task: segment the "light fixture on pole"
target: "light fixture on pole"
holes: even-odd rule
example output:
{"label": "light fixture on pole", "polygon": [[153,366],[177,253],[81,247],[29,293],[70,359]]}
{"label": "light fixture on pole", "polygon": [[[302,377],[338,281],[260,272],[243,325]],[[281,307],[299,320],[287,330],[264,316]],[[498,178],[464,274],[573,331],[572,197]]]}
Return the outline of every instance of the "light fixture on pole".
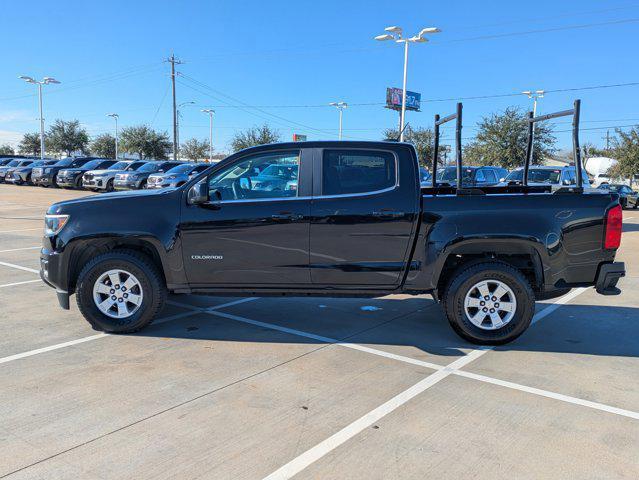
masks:
{"label": "light fixture on pole", "polygon": [[181,114],[180,109],[184,106],[194,104],[196,103],[193,101],[187,101],[189,102],[184,102],[180,103],[177,107],[176,114],[176,134],[177,134],[176,138],[177,152],[177,157],[176,157],[179,161],[180,140],[179,127],[179,123]]}
{"label": "light fixture on pole", "polygon": [[201,111],[209,115],[210,130],[209,149],[209,162],[212,162],[213,148],[213,116],[216,112],[212,109],[202,109]]}
{"label": "light fixture on pole", "polygon": [[347,108],[348,104],[345,102],[342,101],[338,102],[332,102],[328,105],[336,107],[339,111],[339,140],[342,140],[342,130],[343,110]]}
{"label": "light fixture on pole", "polygon": [[533,99],[533,116],[536,116],[537,105],[538,99],[543,98],[546,91],[542,90],[537,90],[535,91],[524,91],[521,93],[528,96],[528,98]]}
{"label": "light fixture on pole", "polygon": [[409,43],[423,43],[428,41],[424,35],[441,32],[441,30],[435,27],[423,28],[418,34],[408,38],[404,38],[402,35],[402,28],[397,26],[385,27],[385,31],[389,33],[376,36],[374,39],[380,41],[387,41],[392,40],[399,44],[404,43],[404,63],[403,76],[402,101],[400,119],[400,141],[403,141],[404,137],[405,114],[406,100],[407,75],[408,49]]}
{"label": "light fixture on pole", "polygon": [[52,77],[44,77],[42,81],[38,81],[28,76],[19,76],[19,78],[29,83],[36,84],[38,87],[39,104],[40,120],[40,136],[41,150],[40,155],[41,159],[44,159],[45,152],[44,131],[44,120],[43,116],[42,95],[42,85],[55,84],[62,83]]}
{"label": "light fixture on pole", "polygon": [[119,115],[116,113],[111,113],[106,116],[114,118],[115,122],[115,158],[117,161],[118,157],[118,123]]}

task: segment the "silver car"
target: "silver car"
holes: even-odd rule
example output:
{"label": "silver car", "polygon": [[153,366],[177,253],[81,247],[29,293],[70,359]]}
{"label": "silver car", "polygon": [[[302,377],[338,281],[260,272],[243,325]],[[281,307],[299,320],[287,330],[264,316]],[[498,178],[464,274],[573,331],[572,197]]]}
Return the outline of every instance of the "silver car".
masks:
{"label": "silver car", "polygon": [[113,191],[114,187],[113,185],[116,174],[132,171],[136,170],[147,162],[145,161],[119,161],[106,169],[96,170],[91,170],[84,173],[82,179],[82,186],[86,189],[96,191],[103,190],[108,192]]}
{"label": "silver car", "polygon": [[147,182],[147,189],[157,189],[171,187],[177,187],[183,185],[194,176],[210,167],[210,164],[198,163],[200,164],[182,164],[174,167],[164,173],[158,173],[150,175]]}

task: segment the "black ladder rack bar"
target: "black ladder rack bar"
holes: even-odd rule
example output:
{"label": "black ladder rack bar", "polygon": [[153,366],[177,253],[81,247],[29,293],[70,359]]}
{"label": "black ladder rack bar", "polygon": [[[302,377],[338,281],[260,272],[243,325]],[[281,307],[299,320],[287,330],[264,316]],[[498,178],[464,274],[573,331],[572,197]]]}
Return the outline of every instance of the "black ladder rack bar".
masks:
{"label": "black ladder rack bar", "polygon": [[533,112],[528,112],[528,136],[526,154],[522,183],[524,186],[528,186],[528,174],[530,165],[532,161],[533,154],[534,123],[565,116],[573,116],[572,128],[573,146],[573,156],[576,172],[576,191],[583,190],[583,178],[579,137],[580,106],[581,100],[575,100],[573,109],[552,113],[535,117],[533,117]]}
{"label": "black ladder rack bar", "polygon": [[432,186],[434,189],[437,185],[436,174],[437,176],[437,165],[439,145],[439,127],[443,124],[456,119],[456,136],[455,134],[456,152],[457,178],[457,190],[461,189],[462,169],[462,150],[461,145],[462,123],[462,103],[457,103],[456,112],[443,118],[438,115],[435,115],[434,131],[434,141],[432,167]]}

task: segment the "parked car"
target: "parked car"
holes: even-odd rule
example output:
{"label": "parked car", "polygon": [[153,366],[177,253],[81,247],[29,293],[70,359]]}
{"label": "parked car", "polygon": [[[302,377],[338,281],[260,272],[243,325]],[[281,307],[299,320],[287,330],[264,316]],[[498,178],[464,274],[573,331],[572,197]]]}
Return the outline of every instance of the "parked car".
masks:
{"label": "parked car", "polygon": [[251,177],[252,189],[258,191],[284,191],[289,182],[294,182],[297,180],[299,165],[297,164],[274,164],[276,163],[270,165],[265,169],[260,172],[257,176]]}
{"label": "parked car", "polygon": [[637,209],[639,202],[639,193],[635,191],[627,185],[621,184],[603,184],[597,188],[617,193],[619,195],[622,208],[632,208]]}
{"label": "parked car", "polygon": [[32,179],[33,183],[44,187],[57,187],[57,177],[60,171],[61,170],[67,168],[78,168],[96,157],[77,157],[75,158],[69,157],[58,161],[54,165],[38,167],[34,168],[32,172]]}
{"label": "parked car", "polygon": [[45,160],[36,160],[32,163],[28,165],[15,167],[7,172],[5,179],[6,183],[13,183],[17,185],[26,184],[33,185],[32,178],[32,172],[34,168],[51,165],[57,162],[59,160],[51,159],[47,159]]}
{"label": "parked car", "polygon": [[124,190],[141,189],[146,188],[149,176],[154,173],[164,173],[175,166],[183,164],[182,162],[172,161],[149,161],[138,168],[136,171],[126,172],[116,174],[114,181],[114,190]]}
{"label": "parked car", "polygon": [[[168,292],[249,296],[378,296],[401,293],[414,295],[430,293],[441,303],[453,329],[466,340],[482,344],[503,344],[520,336],[532,322],[536,299],[563,295],[572,287],[594,285],[598,294],[620,294],[616,284],[625,272],[624,265],[614,261],[621,239],[621,209],[617,193],[569,191],[564,195],[553,195],[549,186],[485,187],[480,194],[459,190],[456,195],[448,185],[420,189],[416,150],[411,144],[395,142],[307,142],[263,145],[240,151],[175,189],[115,193],[55,203],[47,210],[41,258],[41,278],[55,289],[62,308],[69,309],[69,295],[75,294],[80,313],[97,330],[122,333],[138,331],[151,323],[162,310]],[[255,166],[275,159],[297,167],[298,189],[282,191],[255,189]]]}
{"label": "parked car", "polygon": [[[549,185],[555,190],[567,186],[575,185],[576,181],[576,170],[574,166],[559,167],[549,166],[530,166],[528,176],[528,185]],[[523,177],[523,168],[519,168],[514,170],[502,179],[502,185],[515,184],[521,184]],[[590,181],[584,173],[582,185],[583,188],[590,188]]]}
{"label": "parked car", "polygon": [[147,188],[152,189],[172,187],[177,187],[183,185],[195,175],[203,171],[211,166],[210,164],[202,163],[193,164],[189,163],[178,165],[170,169],[165,173],[157,173],[149,175],[147,182]]}
{"label": "parked car", "polygon": [[27,166],[33,163],[35,161],[32,159],[13,159],[4,166],[0,167],[0,183],[5,182],[6,175],[11,172],[16,168]]}
{"label": "parked car", "polygon": [[116,160],[105,159],[93,159],[78,167],[66,168],[60,170],[57,175],[57,186],[65,188],[81,188],[82,184],[83,174],[88,171],[93,170],[99,170],[108,168],[116,163]]}
{"label": "parked car", "polygon": [[82,179],[82,185],[85,189],[96,191],[103,190],[109,192],[114,191],[114,184],[115,176],[120,173],[135,171],[147,162],[139,160],[135,161],[124,160],[116,163],[105,169],[91,170],[84,173]]}
{"label": "parked car", "polygon": [[[462,187],[479,187],[496,185],[500,182],[500,178],[502,178],[508,174],[507,170],[499,167],[487,166],[476,167],[472,166],[465,166],[462,170]],[[437,172],[437,179],[438,183],[447,183],[455,187],[457,181],[457,169],[454,165],[442,169]]]}
{"label": "parked car", "polygon": [[432,176],[430,172],[424,167],[419,167],[420,177],[420,185],[423,186],[427,186],[430,184],[427,182],[432,181]]}
{"label": "parked car", "polygon": [[0,158],[0,167],[5,166],[12,161],[16,159],[12,158]]}

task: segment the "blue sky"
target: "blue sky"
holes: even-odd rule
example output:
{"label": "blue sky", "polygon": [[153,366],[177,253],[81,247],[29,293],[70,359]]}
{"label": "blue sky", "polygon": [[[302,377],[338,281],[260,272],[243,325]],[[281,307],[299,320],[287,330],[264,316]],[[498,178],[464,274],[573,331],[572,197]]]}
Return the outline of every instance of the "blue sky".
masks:
{"label": "blue sky", "polygon": [[[530,88],[551,90],[639,82],[637,51],[639,28],[639,3],[624,1],[439,1],[251,1],[38,1],[4,2],[2,11],[4,47],[0,81],[0,143],[16,143],[24,132],[38,131],[36,88],[17,79],[18,75],[53,76],[64,83],[45,87],[45,121],[78,119],[92,135],[113,131],[113,123],[105,114],[118,111],[122,126],[145,123],[170,132],[172,124],[169,65],[162,62],[172,51],[184,62],[177,87],[178,102],[197,102],[183,109],[181,140],[194,136],[208,140],[208,119],[199,109],[211,106],[216,110],[214,144],[217,151],[228,151],[228,141],[236,130],[268,122],[289,140],[294,132],[308,135],[308,139],[337,138],[338,112],[325,104],[341,100],[352,104],[344,114],[344,137],[356,139],[380,139],[383,129],[397,125],[397,113],[383,108],[386,86],[401,86],[403,55],[400,45],[372,40],[387,25],[400,25],[410,35],[429,25],[443,29],[431,42],[410,47],[408,89],[422,93],[422,112],[406,114],[412,126],[431,126],[434,113],[452,113],[456,101],[427,101],[452,98],[516,93]],[[539,104],[540,113],[569,108],[574,98],[582,98],[582,140],[601,144],[607,127],[639,124],[639,85],[623,87],[549,93]],[[464,139],[472,139],[478,119],[512,105],[530,108],[530,100],[523,95],[464,101]],[[559,146],[569,146],[568,132],[558,132]],[[570,129],[568,124],[556,123],[556,131]]]}

